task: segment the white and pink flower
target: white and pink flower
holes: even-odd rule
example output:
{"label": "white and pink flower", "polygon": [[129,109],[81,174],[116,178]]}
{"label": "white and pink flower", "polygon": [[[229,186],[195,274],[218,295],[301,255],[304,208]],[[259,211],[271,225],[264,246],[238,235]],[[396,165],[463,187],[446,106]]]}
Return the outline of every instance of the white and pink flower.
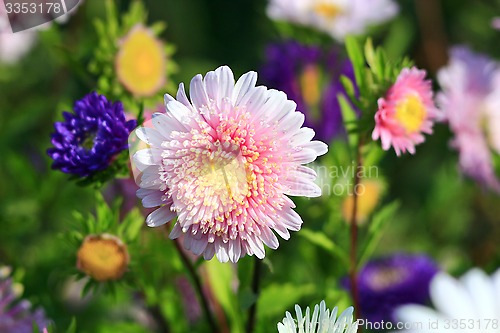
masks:
{"label": "white and pink flower", "polygon": [[136,130],[137,137],[150,146],[133,154],[133,162],[139,171],[138,182],[141,189],[137,192],[145,207],[160,207],[147,217],[148,226],[156,227],[178,217],[170,236],[173,240],[183,235],[184,247],[197,255],[202,254],[207,260],[216,255],[221,262],[237,261],[246,254],[261,258],[265,256],[264,244],[273,249],[279,246],[275,232],[286,240],[290,237],[289,230],[298,231],[303,221],[293,209],[295,205],[286,195],[314,197],[321,195],[321,190],[314,182],[316,175],[312,169],[304,166],[328,151],[324,142],[312,141],[314,130],[302,127],[305,116],[296,110],[296,104],[288,99],[285,93],[255,85],[258,75],[254,72],[246,73],[235,83],[232,71],[225,65],[203,77],[197,74],[190,83],[190,100],[186,94],[182,83],[175,98],[165,94],[166,112],[153,115],[152,126],[142,127]]}
{"label": "white and pink flower", "polygon": [[378,104],[379,108],[375,115],[375,126],[372,136],[373,140],[381,139],[382,148],[387,151],[392,146],[399,157],[404,152],[415,153],[415,146],[425,141],[424,133],[431,134],[434,121],[437,119],[439,113],[434,104],[432,87],[430,80],[425,80],[426,72],[413,67],[413,68],[404,68],[399,75],[395,83],[388,91],[385,97],[379,99]]}
{"label": "white and pink flower", "polygon": [[444,114],[445,119],[454,135],[450,145],[459,152],[459,165],[463,174],[473,179],[482,185],[500,193],[500,181],[495,173],[494,164],[494,154],[500,154],[500,67],[497,62],[483,55],[476,53],[465,47],[455,47],[451,51],[449,64],[438,72],[438,80],[442,89],[437,98],[438,103]]}

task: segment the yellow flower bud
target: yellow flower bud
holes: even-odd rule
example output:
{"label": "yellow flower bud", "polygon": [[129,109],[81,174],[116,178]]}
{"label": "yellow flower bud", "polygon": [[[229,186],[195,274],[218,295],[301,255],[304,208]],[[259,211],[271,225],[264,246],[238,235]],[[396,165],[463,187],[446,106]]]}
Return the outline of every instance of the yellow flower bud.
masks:
{"label": "yellow flower bud", "polygon": [[90,235],[85,238],[77,254],[77,268],[98,281],[116,280],[122,277],[127,268],[129,261],[129,255],[125,244],[118,238],[109,234],[104,234],[100,235]]}

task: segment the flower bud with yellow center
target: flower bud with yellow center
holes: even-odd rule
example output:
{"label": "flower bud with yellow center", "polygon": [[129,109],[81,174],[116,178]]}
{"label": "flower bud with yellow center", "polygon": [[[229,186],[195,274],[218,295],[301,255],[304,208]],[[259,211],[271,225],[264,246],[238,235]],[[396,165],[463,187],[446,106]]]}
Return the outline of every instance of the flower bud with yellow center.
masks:
{"label": "flower bud with yellow center", "polygon": [[126,270],[129,262],[129,255],[125,244],[118,237],[108,234],[90,235],[85,238],[77,254],[77,268],[81,271],[98,281],[116,280],[122,277]]}
{"label": "flower bud with yellow center", "polygon": [[[374,180],[366,180],[361,182],[359,187],[356,189],[357,193],[357,223],[361,225],[364,223],[376,207],[380,199],[382,192],[382,185],[380,181]],[[352,220],[353,209],[354,203],[354,196],[351,194],[345,198],[342,204],[342,215],[345,221],[349,224]]]}
{"label": "flower bud with yellow center", "polygon": [[417,132],[421,129],[422,124],[426,118],[427,114],[426,110],[420,99],[417,95],[411,95],[406,97],[403,101],[396,106],[396,111],[395,118],[399,121],[400,125],[404,128],[407,133],[412,133]]}
{"label": "flower bud with yellow center", "polygon": [[130,92],[136,96],[150,96],[156,94],[165,83],[166,56],[163,43],[153,35],[153,32],[141,25],[136,25],[123,40],[115,60],[115,65],[118,77],[120,81]]}

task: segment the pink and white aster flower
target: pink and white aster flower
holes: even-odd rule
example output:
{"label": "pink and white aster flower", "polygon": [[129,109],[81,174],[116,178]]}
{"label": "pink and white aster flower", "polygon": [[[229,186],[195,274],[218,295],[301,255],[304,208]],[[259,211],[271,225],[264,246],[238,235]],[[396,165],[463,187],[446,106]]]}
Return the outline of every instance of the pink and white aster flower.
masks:
{"label": "pink and white aster flower", "polygon": [[156,227],[178,217],[170,235],[173,240],[183,235],[185,248],[197,255],[202,254],[207,260],[216,255],[220,262],[237,261],[246,254],[261,258],[265,256],[264,244],[273,249],[279,245],[275,232],[286,240],[290,238],[289,230],[298,231],[303,221],[293,209],[295,205],[287,195],[313,197],[321,196],[321,190],[314,182],[317,174],[311,169],[304,166],[327,152],[327,146],[323,142],[313,141],[314,131],[309,128],[303,128],[304,115],[296,110],[296,104],[288,99],[285,93],[256,85],[257,76],[255,72],[246,73],[235,82],[232,71],[225,66],[206,74],[204,78],[200,75],[195,76],[190,83],[190,100],[187,96],[183,84],[179,86],[176,98],[165,94],[166,112],[153,115],[152,126],[142,127],[136,130],[137,137],[150,147],[135,152],[133,161],[140,173],[138,177],[138,195],[145,207],[160,207],[147,217],[146,222],[148,226]]}
{"label": "pink and white aster flower", "polygon": [[483,55],[477,54],[464,47],[455,47],[451,51],[449,64],[438,72],[438,81],[441,85],[442,91],[437,98],[438,103],[444,114],[445,119],[454,135],[451,145],[459,152],[459,162],[460,168],[465,175],[497,192],[500,192],[500,182],[495,173],[493,162],[493,153],[500,154],[500,66],[496,62]]}
{"label": "pink and white aster flower", "polygon": [[398,156],[408,151],[411,155],[415,153],[415,146],[425,141],[423,133],[432,134],[432,127],[439,114],[433,101],[433,94],[431,80],[425,80],[426,72],[413,67],[413,68],[404,68],[399,75],[395,83],[388,91],[385,97],[379,99],[378,104],[379,108],[375,115],[375,126],[372,136],[373,141],[381,138],[382,148],[387,151],[392,146]]}
{"label": "pink and white aster flower", "polygon": [[341,42],[349,35],[357,35],[364,34],[370,26],[382,23],[392,18],[397,14],[399,9],[397,4],[391,0],[269,0],[269,4],[267,10],[268,16],[274,19],[288,21],[294,23],[312,27],[329,34],[334,38]]}

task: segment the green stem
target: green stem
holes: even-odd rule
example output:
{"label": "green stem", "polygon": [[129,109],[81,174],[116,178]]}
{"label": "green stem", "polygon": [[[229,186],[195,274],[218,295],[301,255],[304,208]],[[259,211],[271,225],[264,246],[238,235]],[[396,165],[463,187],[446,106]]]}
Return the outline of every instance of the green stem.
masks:
{"label": "green stem", "polygon": [[[350,247],[350,269],[349,273],[350,281],[350,288],[355,310],[355,317],[359,319],[361,311],[359,300],[359,296],[357,280],[357,263],[358,223],[357,217],[358,209],[358,199],[357,188],[361,181],[360,176],[362,169],[362,156],[361,152],[362,142],[360,138],[357,148],[357,153],[356,170],[354,178],[353,199],[353,208],[351,216],[350,227],[351,246]],[[358,332],[361,332],[361,328],[359,328]]]}
{"label": "green stem", "polygon": [[256,316],[257,308],[258,296],[260,292],[260,283],[261,269],[262,265],[261,260],[255,257],[255,261],[252,281],[252,291],[255,296],[255,300],[251,307],[250,306],[246,329],[246,333],[252,333],[254,330],[256,322]]}
{"label": "green stem", "polygon": [[208,301],[203,290],[202,284],[200,279],[190,259],[186,255],[180,245],[176,238],[173,242],[178,253],[180,257],[188,271],[194,283],[195,288],[199,296],[199,297],[203,311],[211,329],[211,332],[219,332],[217,325],[213,317],[209,306]]}

